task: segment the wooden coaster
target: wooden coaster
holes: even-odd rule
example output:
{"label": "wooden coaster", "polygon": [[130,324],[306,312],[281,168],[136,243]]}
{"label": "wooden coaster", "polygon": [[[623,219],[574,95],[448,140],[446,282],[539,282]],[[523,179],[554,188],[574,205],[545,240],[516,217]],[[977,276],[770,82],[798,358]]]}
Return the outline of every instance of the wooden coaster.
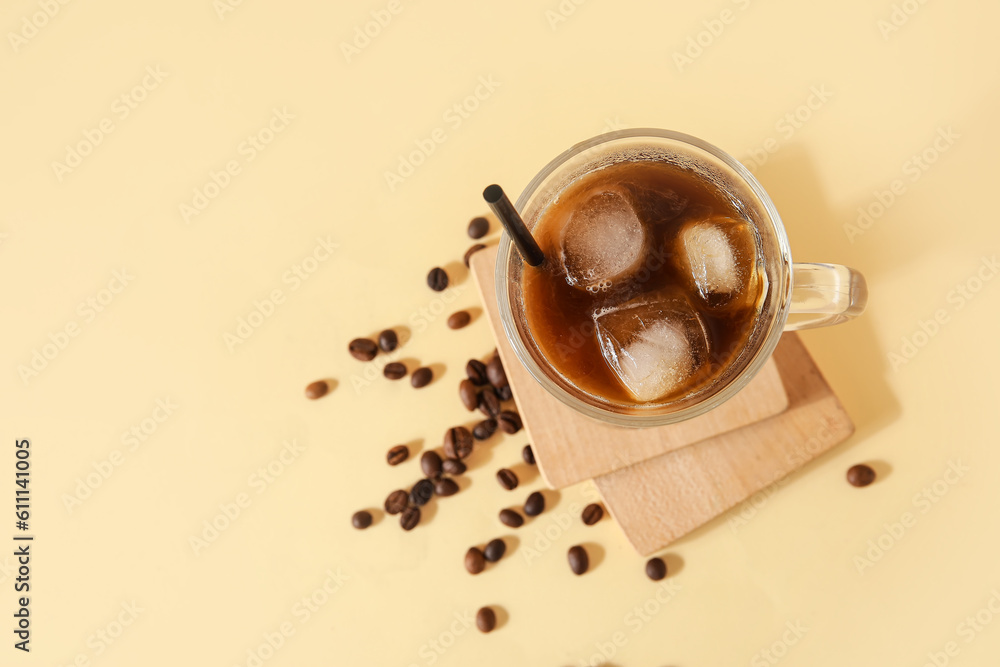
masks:
{"label": "wooden coaster", "polygon": [[854,432],[854,425],[796,334],[785,333],[773,356],[788,393],[790,405],[784,413],[761,422],[594,479],[608,508],[636,550],[644,556],[658,551],[676,539],[713,519],[848,438]]}
{"label": "wooden coaster", "polygon": [[789,400],[774,362],[770,360],[744,390],[711,412],[676,424],[657,428],[630,429],[603,423],[580,414],[554,397],[535,381],[516,357],[504,333],[497,308],[494,273],[497,249],[494,245],[471,256],[470,267],[480,289],[485,312],[492,327],[500,355],[543,479],[551,488],[561,488],[603,475],[780,414],[788,408]]}

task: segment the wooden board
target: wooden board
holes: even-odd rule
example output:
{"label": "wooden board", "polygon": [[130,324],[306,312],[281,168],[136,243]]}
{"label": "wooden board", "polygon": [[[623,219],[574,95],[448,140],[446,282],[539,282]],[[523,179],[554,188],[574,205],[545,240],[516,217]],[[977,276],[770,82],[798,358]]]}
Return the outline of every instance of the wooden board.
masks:
{"label": "wooden board", "polygon": [[550,487],[561,488],[605,474],[779,414],[788,408],[788,398],[773,361],[769,361],[743,391],[709,413],[669,426],[641,429],[630,429],[599,422],[577,412],[554,397],[538,384],[518,360],[503,331],[496,302],[494,273],[497,251],[494,245],[471,256],[470,267],[480,289],[485,312],[493,330],[499,352],[542,477]]}
{"label": "wooden board", "polygon": [[640,555],[647,555],[661,549],[683,535],[704,524],[790,473],[850,436],[854,430],[854,425],[796,334],[785,333],[773,356],[788,393],[790,405],[784,413],[753,425],[597,478],[595,482],[610,512]]}

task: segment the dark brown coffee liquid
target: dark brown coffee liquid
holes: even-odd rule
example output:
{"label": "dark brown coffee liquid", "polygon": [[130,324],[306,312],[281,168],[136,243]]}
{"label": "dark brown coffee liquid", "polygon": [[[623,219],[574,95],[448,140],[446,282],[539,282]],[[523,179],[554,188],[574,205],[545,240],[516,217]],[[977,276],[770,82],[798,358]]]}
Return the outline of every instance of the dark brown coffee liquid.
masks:
{"label": "dark brown coffee liquid", "polygon": [[[532,232],[545,254],[546,262],[538,268],[524,267],[523,296],[528,327],[543,354],[558,371],[583,391],[616,403],[632,404],[641,403],[630,393],[602,355],[593,314],[643,296],[682,291],[695,311],[701,316],[708,339],[708,356],[679,389],[650,402],[661,403],[695,393],[710,386],[745,347],[752,327],[763,282],[750,279],[743,295],[721,308],[692,287],[692,280],[677,252],[678,236],[686,226],[721,215],[739,221],[745,220],[725,194],[692,173],[664,162],[621,162],[585,175],[573,183],[544,211]],[[645,230],[642,267],[636,273],[587,290],[576,280],[560,258],[567,241],[568,220],[599,192],[608,189],[625,194]],[[749,256],[741,255],[739,270],[750,276],[758,272],[759,251],[750,250]],[[608,246],[616,240],[608,237]]]}

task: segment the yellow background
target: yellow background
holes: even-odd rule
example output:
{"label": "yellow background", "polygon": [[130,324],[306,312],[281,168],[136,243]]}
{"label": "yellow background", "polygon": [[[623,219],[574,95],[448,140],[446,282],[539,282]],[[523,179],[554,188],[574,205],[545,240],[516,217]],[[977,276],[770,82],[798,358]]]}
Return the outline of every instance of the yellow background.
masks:
{"label": "yellow background", "polygon": [[[331,3],[250,0],[170,2],[8,0],[0,11],[4,138],[0,166],[0,272],[3,327],[0,545],[1,665],[249,665],[267,633],[294,630],[264,665],[581,665],[604,652],[620,667],[763,664],[806,665],[920,665],[949,648],[948,665],[986,665],[1000,653],[1000,622],[986,606],[1000,586],[996,425],[1000,280],[977,283],[1000,241],[994,203],[1000,108],[1000,5],[986,0],[822,3],[775,0],[689,2],[474,2],[411,0]],[[460,495],[437,502],[429,521],[407,534],[388,516],[363,533],[350,528],[350,516],[418,477],[417,458],[392,469],[383,460],[389,445],[437,446],[446,427],[469,420],[454,390],[466,360],[494,347],[482,317],[460,333],[446,329],[445,315],[478,299],[461,265],[467,220],[484,209],[480,190],[495,180],[515,195],[550,157],[608,128],[662,126],[699,136],[746,160],[772,149],[756,172],[785,219],[796,260],[844,262],[865,272],[871,287],[870,311],[858,322],[802,336],[859,427],[854,438],[773,489],[670,547],[670,589],[657,589],[613,523],[560,525],[591,494],[590,483],[564,491],[548,512],[517,532],[498,525],[495,512],[542,484],[536,476],[508,495],[491,478],[496,467],[517,462],[524,437],[501,437],[481,453]],[[14,439],[32,440],[32,653],[12,648]],[[411,331],[397,358],[434,366],[440,379],[422,391],[374,376],[345,352],[348,340],[400,324]],[[461,568],[466,547],[511,533],[520,539],[510,556],[474,579]],[[189,541],[242,493],[251,503],[197,554]],[[600,544],[604,557],[586,577],[570,575],[564,550],[577,542]],[[454,622],[485,603],[502,608],[500,628],[487,637]],[[275,289],[282,301],[240,345],[225,339]],[[233,160],[238,171],[198,215],[180,212]],[[391,187],[385,177],[432,135],[440,141],[411,173]],[[881,479],[863,491],[844,483],[847,466],[874,461]],[[439,296],[426,288],[424,275],[435,264],[450,268],[456,288]],[[285,440],[302,448],[268,484],[253,475],[281,455]],[[101,140],[69,173],[52,166],[89,135]],[[303,399],[303,386],[323,376],[339,381],[332,394],[314,403]],[[242,143],[271,124],[276,109],[287,118],[261,151]],[[65,501],[92,472],[113,469],[78,505]],[[326,258],[298,285],[287,273],[315,252]],[[893,202],[858,229],[859,206],[877,212],[899,178]],[[305,617],[299,600],[314,594],[327,602]],[[50,355],[36,375],[23,373],[36,351]],[[145,426],[150,434],[133,448],[121,434]],[[327,256],[316,238],[338,245]],[[925,171],[911,161],[927,150]],[[157,399],[177,405],[167,417]]]}

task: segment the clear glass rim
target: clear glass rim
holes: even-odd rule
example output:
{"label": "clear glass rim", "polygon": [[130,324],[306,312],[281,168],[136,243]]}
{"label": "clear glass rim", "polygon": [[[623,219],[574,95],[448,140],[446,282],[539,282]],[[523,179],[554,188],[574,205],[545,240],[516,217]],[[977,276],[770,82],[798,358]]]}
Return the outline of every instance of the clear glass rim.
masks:
{"label": "clear glass rim", "polygon": [[720,405],[744,388],[770,358],[783,331],[790,307],[791,279],[791,253],[786,233],[778,211],[762,186],[745,166],[720,148],[690,135],[674,131],[652,128],[633,128],[599,135],[575,145],[552,160],[528,183],[514,206],[522,215],[529,200],[543,182],[569,160],[587,150],[621,139],[664,139],[688,145],[711,155],[733,170],[759,201],[771,222],[782,260],[778,279],[771,289],[778,300],[765,335],[742,370],[713,395],[679,410],[663,413],[623,413],[586,402],[551,379],[536,362],[522,340],[514,320],[508,284],[509,265],[515,249],[509,235],[504,232],[499,243],[495,275],[498,306],[504,331],[516,355],[532,377],[563,403],[584,414],[600,421],[628,427],[645,427],[671,424],[704,414]]}

